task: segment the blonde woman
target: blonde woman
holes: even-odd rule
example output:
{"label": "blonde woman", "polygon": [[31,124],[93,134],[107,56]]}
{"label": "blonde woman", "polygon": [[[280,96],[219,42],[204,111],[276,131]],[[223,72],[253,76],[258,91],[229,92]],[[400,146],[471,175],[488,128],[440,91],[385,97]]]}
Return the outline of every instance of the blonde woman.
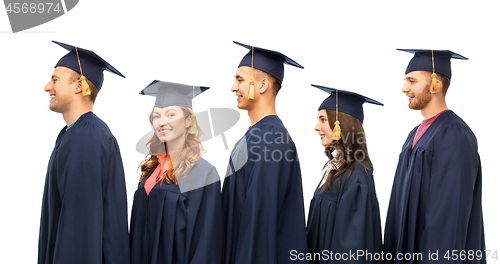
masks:
{"label": "blonde woman", "polygon": [[192,98],[209,88],[197,87],[158,81],[154,81],[140,93],[143,94],[156,95],[156,102],[149,119],[154,130],[154,135],[148,143],[150,153],[140,165],[141,174],[139,186],[135,193],[131,219],[130,235],[131,245],[131,263],[143,264],[192,263],[220,263],[222,255],[222,225],[220,181],[216,168],[201,157],[204,152],[200,139],[202,132],[197,123],[192,107]]}

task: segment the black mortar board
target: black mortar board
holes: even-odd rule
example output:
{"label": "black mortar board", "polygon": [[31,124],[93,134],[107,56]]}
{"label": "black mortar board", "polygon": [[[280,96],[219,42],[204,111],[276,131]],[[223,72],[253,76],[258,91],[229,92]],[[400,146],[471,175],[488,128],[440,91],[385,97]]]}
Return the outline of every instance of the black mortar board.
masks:
{"label": "black mortar board", "polygon": [[184,106],[188,107],[192,109],[192,99],[205,91],[209,89],[209,87],[187,85],[170,82],[155,80],[140,92],[140,94],[145,95],[156,96],[155,107],[163,108],[170,106]]}
{"label": "black mortar board", "polygon": [[363,108],[362,106],[365,102],[369,103],[383,106],[383,104],[377,101],[356,93],[348,91],[339,90],[332,88],[311,84],[312,86],[330,94],[322,103],[318,109],[318,111],[324,109],[336,110],[337,100],[337,90],[338,92],[338,111],[346,113],[351,115],[363,122],[364,116]]}
{"label": "black mortar board", "polygon": [[234,43],[244,47],[251,50],[243,57],[238,67],[244,66],[251,67],[258,69],[267,73],[275,77],[282,83],[284,76],[284,64],[288,64],[300,68],[305,68],[299,64],[285,55],[279,52],[271,50],[251,46],[234,41]]}
{"label": "black mortar board", "polygon": [[55,41],[51,41],[69,51],[69,53],[62,57],[57,63],[55,67],[62,66],[73,70],[83,75],[89,80],[100,90],[102,86],[104,77],[102,72],[105,70],[116,74],[122,77],[126,77],[122,74],[115,68],[99,56],[92,51],[71,45],[66,44]]}
{"label": "black mortar board", "polygon": [[[468,60],[468,58],[448,50],[437,50],[415,49],[398,49],[396,50],[407,52],[414,54],[414,56],[409,63],[405,73],[406,74],[413,71],[426,71],[440,73],[446,76],[451,79],[452,74],[451,69],[451,65],[450,58]],[[434,62],[432,61],[434,56]]]}

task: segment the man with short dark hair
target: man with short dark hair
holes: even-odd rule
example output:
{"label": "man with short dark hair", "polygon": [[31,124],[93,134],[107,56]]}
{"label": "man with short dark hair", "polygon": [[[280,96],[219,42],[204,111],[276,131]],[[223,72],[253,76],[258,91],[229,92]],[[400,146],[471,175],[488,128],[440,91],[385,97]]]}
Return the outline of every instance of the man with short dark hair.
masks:
{"label": "man with short dark hair", "polygon": [[50,110],[61,113],[67,125],[60,132],[48,164],[42,206],[39,240],[38,264],[65,263],[108,263],[129,264],[128,217],[124,174],[120,151],[116,140],[105,123],[92,112],[95,97],[102,86],[104,69],[124,77],[123,75],[101,58],[91,51],[56,42],[55,43],[70,51],[57,64],[50,80],[44,90],[50,94]]}
{"label": "man with short dark hair", "polygon": [[279,52],[250,46],[234,42],[250,50],[241,61],[235,76],[235,81],[231,89],[237,96],[238,108],[247,110],[252,125],[243,138],[237,142],[232,152],[223,188],[223,209],[226,231],[224,263],[250,264],[257,263],[300,263],[298,255],[307,253],[304,205],[299,161],[295,145],[279,117],[276,115],[275,102],[277,93],[283,80],[285,63],[301,68],[299,64]]}
{"label": "man with short dark hair", "polygon": [[395,176],[386,220],[384,253],[391,255],[392,259],[388,259],[388,263],[413,263],[422,261],[426,263],[459,262],[466,259],[468,263],[485,263],[484,253],[485,245],[481,199],[482,181],[481,166],[476,137],[466,123],[447,107],[445,97],[451,78],[450,58],[468,59],[450,51],[424,50],[402,50],[415,54],[405,73],[405,84],[402,90],[408,97],[410,109],[421,111],[424,121],[410,132],[401,152]]}

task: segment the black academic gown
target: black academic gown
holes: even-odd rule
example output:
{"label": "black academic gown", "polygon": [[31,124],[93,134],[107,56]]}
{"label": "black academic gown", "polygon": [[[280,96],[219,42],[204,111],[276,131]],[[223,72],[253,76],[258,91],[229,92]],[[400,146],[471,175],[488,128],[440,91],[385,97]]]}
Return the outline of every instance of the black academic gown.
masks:
{"label": "black academic gown", "polygon": [[[341,184],[339,189],[337,179],[331,185],[333,192],[323,192],[323,184],[319,184],[311,201],[308,220],[307,231],[308,245],[311,263],[332,263],[339,260],[343,263],[381,263],[382,237],[379,207],[372,173],[356,162],[352,167],[339,176]],[[351,257],[354,252],[355,258]]]}
{"label": "black academic gown", "polygon": [[250,263],[300,263],[291,253],[294,249],[297,253],[306,253],[307,249],[301,175],[297,151],[294,144],[282,122],[277,116],[272,115],[264,118],[255,124],[236,145],[232,152],[223,188],[223,198],[224,222],[226,227],[225,256],[224,262],[241,264]]}
{"label": "black academic gown", "polygon": [[222,257],[222,241],[223,237],[221,193],[220,179],[215,167],[202,158],[191,169],[187,176],[179,178],[179,185],[170,184],[160,181],[153,187],[148,196],[144,188],[145,180],[141,182],[134,196],[130,230],[131,252],[131,264],[154,264],[209,263],[220,264]]}
{"label": "black academic gown", "polygon": [[[392,260],[387,263],[411,263],[412,261],[396,260],[398,254],[417,253],[412,259],[418,258],[418,253],[422,254],[420,263],[434,263],[447,261],[446,256],[452,258],[454,251],[459,257],[454,263],[461,263],[460,254],[468,254],[470,250],[474,252],[485,249],[481,196],[482,183],[481,166],[477,143],[475,136],[466,123],[450,110],[441,114],[431,125],[412,149],[412,143],[418,127],[409,134],[401,152],[394,180],[386,221],[384,252],[392,255]],[[464,262],[485,263],[485,260],[477,260],[473,260]]]}
{"label": "black academic gown", "polygon": [[120,264],[129,263],[129,250],[126,190],[123,167],[119,148],[116,140],[105,123],[92,112],[88,112],[80,117],[69,130],[62,129],[57,139],[56,144],[49,161],[43,197],[39,239],[38,264],[67,263],[115,263]]}

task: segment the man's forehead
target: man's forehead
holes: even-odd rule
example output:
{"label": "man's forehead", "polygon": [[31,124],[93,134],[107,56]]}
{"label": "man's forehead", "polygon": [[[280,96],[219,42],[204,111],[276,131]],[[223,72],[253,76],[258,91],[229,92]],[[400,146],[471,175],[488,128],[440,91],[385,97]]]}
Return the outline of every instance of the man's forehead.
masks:
{"label": "man's forehead", "polygon": [[238,68],[236,72],[236,75],[246,74],[250,73],[251,69],[251,67],[243,66],[242,66]]}
{"label": "man's forehead", "polygon": [[60,66],[59,66],[55,68],[53,75],[59,75],[70,74],[74,71],[66,67]]}
{"label": "man's forehead", "polygon": [[430,73],[431,72],[423,71],[413,71],[411,72],[410,72],[405,75],[405,79],[412,78],[426,78]]}

